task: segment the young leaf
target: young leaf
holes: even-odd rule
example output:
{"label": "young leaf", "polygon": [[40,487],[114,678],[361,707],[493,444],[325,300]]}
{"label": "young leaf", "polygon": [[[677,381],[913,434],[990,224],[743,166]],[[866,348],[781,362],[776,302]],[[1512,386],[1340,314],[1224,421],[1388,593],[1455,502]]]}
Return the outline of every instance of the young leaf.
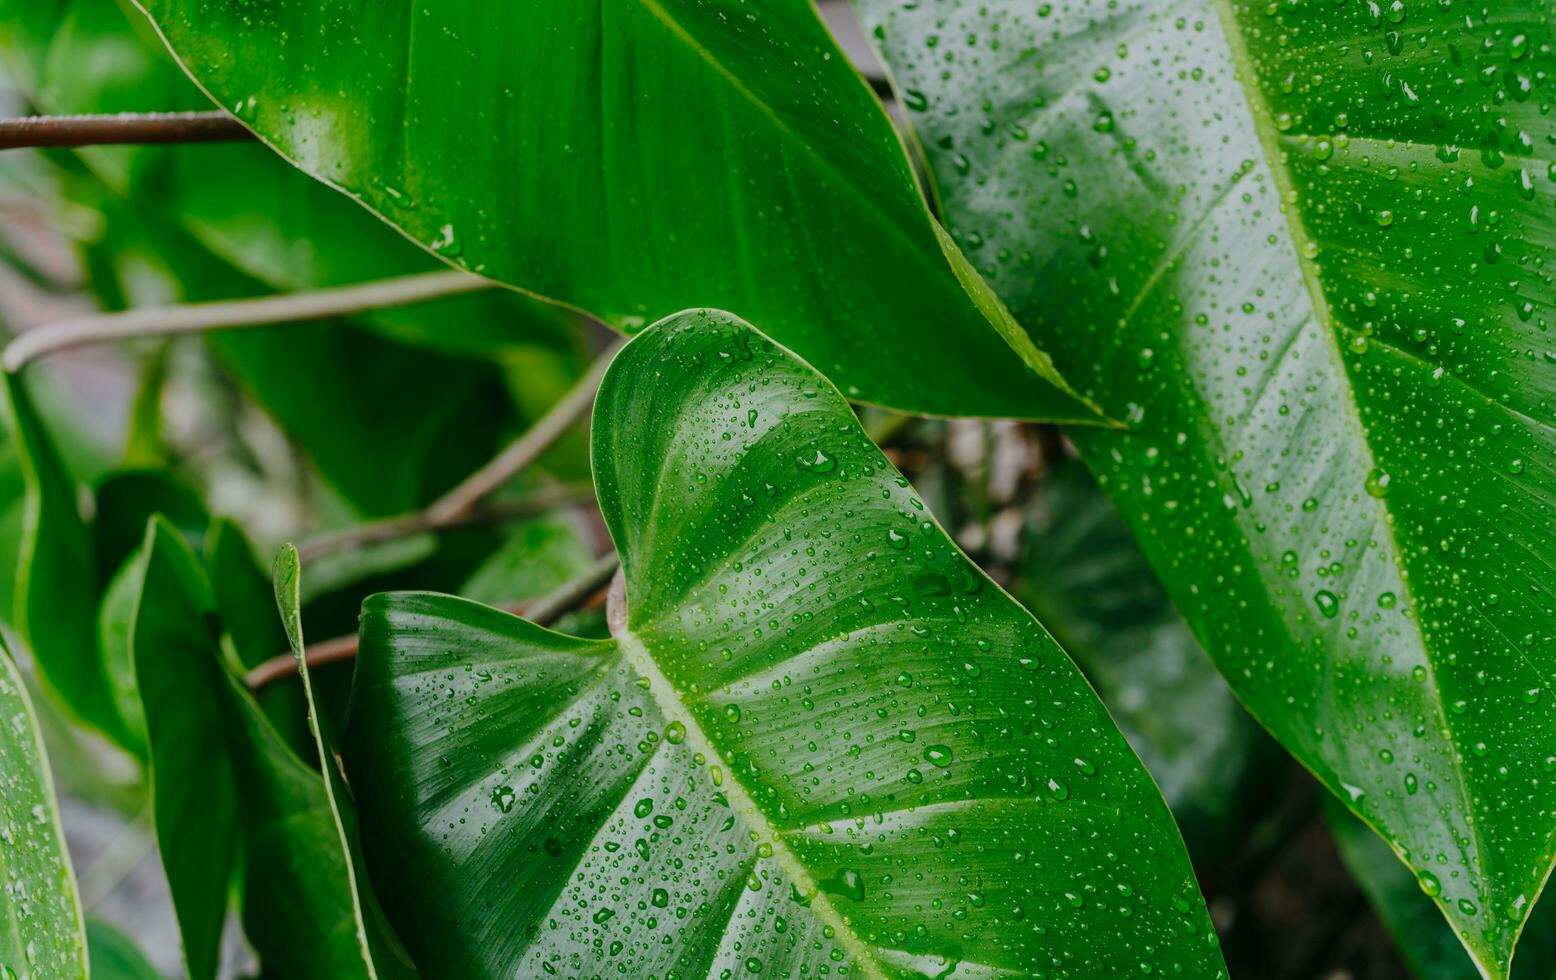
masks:
{"label": "young leaf", "polygon": [[185,968],[190,980],[208,980],[215,976],[231,878],[238,859],[238,786],[224,732],[230,713],[217,692],[219,664],[216,639],[209,622],[213,604],[197,561],[174,529],[159,517],[149,523],[138,564],[137,596],[130,631],[130,657],[143,707],[154,829],[181,936]]}
{"label": "young leaf", "polygon": [[190,977],[211,976],[232,872],[241,850],[243,927],[269,975],[322,980],[369,976],[358,944],[345,862],[321,777],[295,756],[261,709],[228,668],[210,620],[215,607],[195,554],[166,522],[157,517],[149,525],[142,562],[143,579],[133,632],[134,656],[146,710],[157,837],[183,936]]}
{"label": "young leaf", "polygon": [[141,4],[201,86],[301,169],[346,192],[448,261],[576,307],[626,331],[689,305],[712,304],[740,310],[826,370],[852,396],[921,412],[1093,419],[928,214],[904,151],[887,117],[834,44],[808,0],[773,0],[756,10],[734,0],[572,3],[459,0],[364,18],[353,0],[286,0],[259,19],[239,0],[150,0]]}
{"label": "young leaf", "polygon": [[860,427],[841,394],[814,370],[727,313],[679,314],[641,334],[615,360],[600,389],[592,434],[597,493],[623,562],[626,625],[612,641],[575,640],[467,600],[424,593],[381,594],[366,602],[345,754],[376,892],[426,976],[592,975],[606,967],[636,976],[749,972],[802,977],[830,970],[864,976],[1139,972],[1224,977],[1214,935],[1172,821],[1154,786],[1074,667],[1044,630],[958,550]]}
{"label": "young leaf", "polygon": [[1546,7],[1522,0],[1483,9],[1460,3],[1145,3],[859,0],[921,130],[950,224],[1016,315],[1050,341],[1059,368],[1132,429],[1074,436],[1223,674],[1257,718],[1411,864],[1487,975],[1505,975],[1514,940],[1556,859],[1556,738],[1551,595],[1556,588],[1551,488],[1556,471],[1549,327],[1556,194],[1546,177],[1551,29]]}
{"label": "young leaf", "polygon": [[32,706],[22,679],[4,644],[0,641],[0,881],[0,975],[21,980],[86,980],[87,968],[85,935],[75,880],[58,817],[53,782]]}

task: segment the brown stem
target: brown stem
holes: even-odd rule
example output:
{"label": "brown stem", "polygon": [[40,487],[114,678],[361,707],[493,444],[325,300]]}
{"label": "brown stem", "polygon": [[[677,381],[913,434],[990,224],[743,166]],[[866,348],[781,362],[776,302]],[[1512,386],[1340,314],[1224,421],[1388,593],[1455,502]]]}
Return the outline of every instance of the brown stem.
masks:
{"label": "brown stem", "polygon": [[106,115],[39,116],[0,120],[0,149],[39,147],[76,147],[107,144],[141,144],[254,140],[254,135],[230,114],[220,111],[198,112],[130,113]]}
{"label": "brown stem", "polygon": [[[587,571],[552,592],[536,600],[503,605],[498,608],[519,615],[524,615],[537,625],[548,626],[564,613],[590,604],[608,585],[619,564],[617,555],[613,552],[596,561]],[[303,655],[311,669],[329,664],[354,659],[359,647],[359,635],[349,634],[308,645]],[[295,654],[288,652],[263,662],[249,671],[245,679],[250,690],[258,690],[280,679],[297,675],[298,665]]]}
{"label": "brown stem", "polygon": [[551,485],[514,499],[491,502],[466,513],[440,517],[427,510],[364,523],[312,539],[299,546],[300,560],[307,561],[338,552],[355,549],[414,534],[480,524],[497,523],[518,519],[589,501],[593,496],[592,485],[586,482]]}

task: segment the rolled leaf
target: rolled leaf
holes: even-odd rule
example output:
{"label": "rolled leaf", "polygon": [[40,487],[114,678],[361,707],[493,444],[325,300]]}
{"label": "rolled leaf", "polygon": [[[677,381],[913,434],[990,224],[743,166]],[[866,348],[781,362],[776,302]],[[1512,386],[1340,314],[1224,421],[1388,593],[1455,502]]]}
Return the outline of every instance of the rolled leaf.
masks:
{"label": "rolled leaf", "polygon": [[1456,2],[1118,2],[994,0],[858,0],[921,134],[952,232],[1018,317],[1046,341],[1065,375],[1131,429],[1073,436],[1203,643],[1251,713],[1410,864],[1487,976],[1505,976],[1516,936],[1556,861],[1556,703],[1551,595],[1556,591],[1556,439],[1549,266],[1556,237],[1556,192],[1549,178],[1551,19],[1547,5],[1519,0],[1483,8]]}
{"label": "rolled leaf", "polygon": [[637,337],[618,357],[601,385],[592,432],[597,494],[623,563],[625,626],[611,641],[576,640],[468,600],[425,593],[380,594],[366,602],[345,754],[374,888],[426,977],[589,975],[611,969],[631,976],[843,973],[865,977],[1141,973],[1217,978],[1225,972],[1181,843],[1160,795],[1084,680],[1047,633],[957,549],[862,430],[842,395],[816,371],[729,314],[703,311],[676,315]]}

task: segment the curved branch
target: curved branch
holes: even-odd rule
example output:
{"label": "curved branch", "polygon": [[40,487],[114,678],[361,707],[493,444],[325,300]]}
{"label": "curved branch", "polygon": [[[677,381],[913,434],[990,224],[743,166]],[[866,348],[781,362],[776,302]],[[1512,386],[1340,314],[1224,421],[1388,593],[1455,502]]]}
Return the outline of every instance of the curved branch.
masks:
{"label": "curved branch", "polygon": [[407,305],[453,295],[495,288],[497,283],[462,271],[444,270],[356,284],[249,299],[189,304],[161,308],[147,307],[118,312],[88,315],[50,323],[21,333],[4,348],[4,369],[12,373],[44,355],[89,344],[113,340],[251,327],[343,316],[384,308]]}

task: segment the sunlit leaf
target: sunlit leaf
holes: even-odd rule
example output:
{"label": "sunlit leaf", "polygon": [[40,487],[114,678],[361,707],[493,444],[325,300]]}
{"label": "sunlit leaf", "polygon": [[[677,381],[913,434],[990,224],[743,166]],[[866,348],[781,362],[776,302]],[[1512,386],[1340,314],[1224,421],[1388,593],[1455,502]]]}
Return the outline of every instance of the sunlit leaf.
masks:
{"label": "sunlit leaf", "polygon": [[737,1],[561,4],[536,0],[494,6],[477,0],[363,11],[353,0],[291,0],[271,4],[262,18],[240,0],[153,0],[142,4],[200,85],[301,169],[351,195],[444,259],[589,312],[626,331],[681,309],[709,304],[737,310],[811,359],[853,397],[917,411],[1093,419],[929,216],[897,134],[866,85],[855,75],[806,0],[774,0],[755,9]]}
{"label": "sunlit leaf", "polygon": [[57,811],[52,777],[28,694],[8,650],[0,642],[0,875],[5,885],[0,891],[0,975],[19,980],[86,980],[86,946],[78,895]]}
{"label": "sunlit leaf", "polygon": [[626,625],[612,641],[576,640],[465,599],[422,593],[383,594],[367,601],[344,751],[375,891],[424,975],[440,977],[687,974],[918,976],[1142,973],[1223,977],[1215,936],[1162,798],[1074,666],[1043,629],[958,550],[862,430],[840,393],[811,368],[728,314],[691,311],[654,326],[620,353],[601,387],[592,433],[598,497],[624,565]]}
{"label": "sunlit leaf", "polygon": [[1196,632],[1252,714],[1411,864],[1488,975],[1503,975],[1516,937],[1556,858],[1556,694],[1552,694],[1556,447],[1549,263],[1556,234],[1556,191],[1549,179],[1551,16],[1543,3],[1195,2],[1191,3],[859,0],[923,138],[953,232],[1018,317],[1049,343],[1061,371],[1133,430],[1073,434]]}

